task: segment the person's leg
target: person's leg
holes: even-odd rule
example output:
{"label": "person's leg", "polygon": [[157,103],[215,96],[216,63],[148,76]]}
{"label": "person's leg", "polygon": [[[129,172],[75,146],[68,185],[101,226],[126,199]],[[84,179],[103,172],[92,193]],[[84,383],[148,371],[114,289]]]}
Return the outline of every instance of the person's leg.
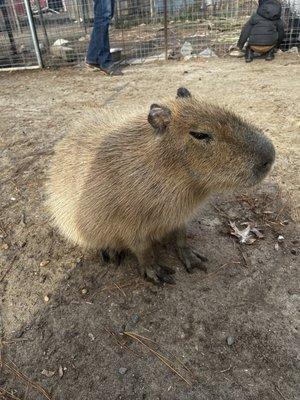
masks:
{"label": "person's leg", "polygon": [[249,62],[253,61],[253,52],[250,46],[247,46],[245,56],[245,62],[249,63]]}
{"label": "person's leg", "polygon": [[275,49],[274,47],[268,51],[265,56],[265,60],[268,61],[272,61],[274,59],[274,55]]}
{"label": "person's leg", "polygon": [[114,0],[94,0],[94,23],[89,46],[86,59],[87,59],[87,63],[92,64],[99,65],[104,68],[108,66],[111,62],[110,48],[109,43],[109,36],[108,32],[113,10]]}
{"label": "person's leg", "polygon": [[104,34],[103,43],[103,47],[100,51],[99,56],[99,64],[104,68],[108,68],[112,63],[112,59],[110,51],[109,32],[109,27],[111,19],[113,15],[114,7],[114,1],[112,0],[103,0],[105,11],[104,9],[103,16]]}

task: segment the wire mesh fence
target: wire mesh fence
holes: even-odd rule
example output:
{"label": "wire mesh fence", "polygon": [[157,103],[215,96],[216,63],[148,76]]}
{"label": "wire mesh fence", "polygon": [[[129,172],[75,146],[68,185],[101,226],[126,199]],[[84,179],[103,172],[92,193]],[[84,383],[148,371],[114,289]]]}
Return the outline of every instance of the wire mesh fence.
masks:
{"label": "wire mesh fence", "polygon": [[[116,61],[121,58],[130,62],[142,62],[154,59],[176,59],[186,55],[197,56],[202,53],[209,55],[224,55],[230,46],[236,43],[242,26],[257,7],[256,0],[116,0],[115,13],[110,30],[110,39],[113,57]],[[42,64],[46,66],[66,65],[80,63],[84,60],[93,22],[93,0],[0,0],[0,67],[34,67]],[[285,23],[286,35],[283,45],[284,50],[300,45],[300,4],[295,0],[283,3],[282,17]],[[33,40],[36,34],[37,41]]]}

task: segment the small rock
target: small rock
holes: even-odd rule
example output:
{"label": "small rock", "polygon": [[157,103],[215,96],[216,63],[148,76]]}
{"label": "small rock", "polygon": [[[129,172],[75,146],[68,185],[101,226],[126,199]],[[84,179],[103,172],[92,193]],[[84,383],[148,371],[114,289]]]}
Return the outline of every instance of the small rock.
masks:
{"label": "small rock", "polygon": [[81,292],[82,292],[83,296],[84,295],[88,293],[88,290],[85,288],[83,288]]}
{"label": "small rock", "polygon": [[50,261],[48,260],[44,260],[40,262],[40,267],[44,267],[49,264]]}
{"label": "small rock", "polygon": [[125,375],[127,371],[127,368],[121,367],[122,368],[119,368],[118,372],[120,373],[118,374]]}
{"label": "small rock", "polygon": [[83,263],[83,260],[81,258],[77,258],[76,261],[76,266],[78,267],[82,267]]}
{"label": "small rock", "polygon": [[24,227],[25,225],[26,227],[26,221],[27,223],[26,219],[26,215],[25,212],[22,212],[21,216],[20,225]]}
{"label": "small rock", "polygon": [[88,337],[89,337],[91,341],[94,341],[95,339],[94,335],[92,333],[88,333]]}
{"label": "small rock", "polygon": [[277,242],[274,246],[275,250],[278,251],[279,250],[279,246]]}
{"label": "small rock", "polygon": [[140,319],[139,315],[135,314],[131,317],[133,323],[137,323]]}
{"label": "small rock", "polygon": [[40,284],[41,283],[44,283],[46,281],[47,277],[46,275],[41,275],[39,279]]}
{"label": "small rock", "polygon": [[60,379],[63,377],[64,371],[61,365],[60,364],[58,371],[58,372]]}
{"label": "small rock", "polygon": [[188,74],[188,71],[184,71],[183,74]]}
{"label": "small rock", "polygon": [[0,250],[7,250],[9,248],[8,244],[4,243],[0,246]]}
{"label": "small rock", "polygon": [[55,373],[55,371],[50,371],[43,369],[41,373],[43,375],[49,378],[53,376]]}
{"label": "small rock", "polygon": [[11,201],[16,201],[16,198],[15,197],[11,197]]}
{"label": "small rock", "polygon": [[277,239],[279,243],[280,242],[283,242],[284,240],[284,236],[283,235],[279,235]]}
{"label": "small rock", "polygon": [[228,346],[232,346],[235,342],[235,338],[232,336],[228,336],[226,339],[226,341],[228,345]]}
{"label": "small rock", "polygon": [[44,297],[44,301],[47,302],[49,302],[50,299],[48,295],[45,295]]}
{"label": "small rock", "polygon": [[21,338],[23,336],[24,332],[24,330],[20,329],[22,330],[19,330],[14,333],[14,337],[17,338]]}

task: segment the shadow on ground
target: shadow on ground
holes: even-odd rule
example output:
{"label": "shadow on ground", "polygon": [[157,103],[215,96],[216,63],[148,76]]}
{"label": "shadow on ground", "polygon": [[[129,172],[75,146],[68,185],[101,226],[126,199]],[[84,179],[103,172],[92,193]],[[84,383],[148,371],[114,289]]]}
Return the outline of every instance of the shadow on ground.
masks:
{"label": "shadow on ground", "polygon": [[[93,254],[86,255],[64,273],[64,277],[53,293],[32,319],[25,321],[22,327],[4,340],[2,359],[5,363],[0,380],[0,394],[5,390],[15,396],[4,399],[45,399],[48,395],[12,371],[12,366],[46,389],[51,399],[60,400],[136,399],[187,400],[252,400],[297,399],[297,375],[300,365],[295,353],[297,329],[295,321],[297,306],[296,260],[299,243],[295,224],[289,216],[289,211],[277,186],[266,183],[262,188],[246,193],[212,199],[190,226],[189,240],[209,258],[208,274],[198,271],[188,275],[176,258],[172,243],[161,251],[167,263],[176,268],[176,285],[158,288],[144,282],[138,275],[134,259],[128,259],[120,268],[100,266]],[[250,245],[242,245],[230,233],[229,220],[240,225],[247,222],[259,229],[263,236]],[[58,263],[70,249],[54,233],[55,247],[51,262]],[[135,333],[134,337],[124,334],[124,330]]]}

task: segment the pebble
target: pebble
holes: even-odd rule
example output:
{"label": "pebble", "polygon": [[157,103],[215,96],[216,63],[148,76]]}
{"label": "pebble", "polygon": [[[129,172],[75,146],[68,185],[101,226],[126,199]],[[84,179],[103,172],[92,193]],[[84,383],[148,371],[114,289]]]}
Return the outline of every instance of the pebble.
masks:
{"label": "pebble", "polygon": [[60,364],[58,371],[59,377],[62,378],[64,373],[62,366]]}
{"label": "pebble", "polygon": [[94,335],[92,333],[88,333],[88,337],[89,337],[91,341],[94,341],[95,339]]}
{"label": "pebble", "polygon": [[279,250],[279,246],[277,242],[274,246],[275,250],[278,251]]}
{"label": "pebble", "polygon": [[118,371],[121,375],[125,375],[126,371],[127,373],[127,368],[123,367],[122,367],[121,368],[120,367]]}
{"label": "pebble", "polygon": [[284,240],[284,236],[283,235],[279,235],[277,240],[279,241],[277,242],[283,242]]}
{"label": "pebble", "polygon": [[88,293],[88,291],[85,287],[83,290],[82,288],[82,294],[84,294],[84,295]]}
{"label": "pebble", "polygon": [[139,315],[135,314],[131,317],[131,318],[133,322],[133,323],[137,323],[140,319]]}
{"label": "pebble", "polygon": [[44,260],[40,262],[40,267],[44,267],[49,264],[50,261],[48,260]]}
{"label": "pebble", "polygon": [[235,338],[232,336],[228,336],[226,339],[228,346],[232,346],[235,342]]}
{"label": "pebble", "polygon": [[41,374],[47,377],[52,377],[55,373],[55,371],[50,371],[43,369],[45,370],[42,370]]}
{"label": "pebble", "polygon": [[49,302],[50,299],[48,295],[45,295],[44,297],[44,301],[47,302]]}

